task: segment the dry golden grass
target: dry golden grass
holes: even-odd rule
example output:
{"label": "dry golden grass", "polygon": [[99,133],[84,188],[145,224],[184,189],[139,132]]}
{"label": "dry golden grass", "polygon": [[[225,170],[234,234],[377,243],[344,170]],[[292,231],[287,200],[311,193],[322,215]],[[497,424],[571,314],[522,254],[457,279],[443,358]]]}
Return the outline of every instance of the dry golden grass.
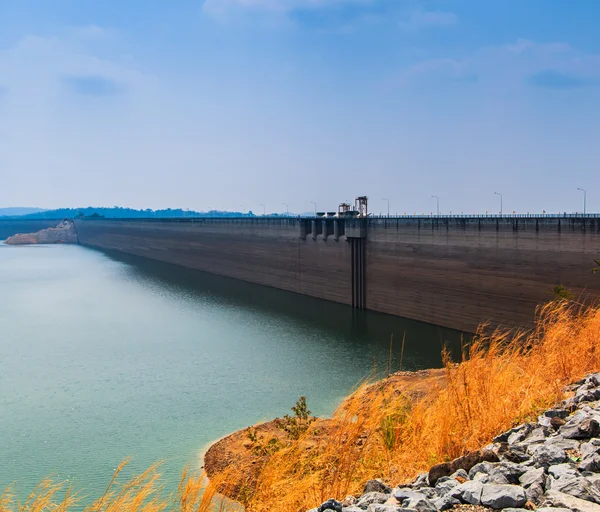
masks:
{"label": "dry golden grass", "polygon": [[[364,384],[340,406],[328,423],[328,431],[316,446],[301,438],[275,453],[261,472],[256,489],[245,493],[244,502],[249,512],[271,511],[294,512],[310,508],[333,496],[340,498],[360,491],[366,480],[377,477],[396,483],[409,479],[434,464],[452,459],[489,443],[495,435],[528,418],[563,398],[563,386],[600,369],[600,308],[582,308],[565,301],[546,305],[541,309],[535,331],[527,334],[497,331],[490,335],[480,333],[463,351],[462,361],[457,364],[446,359],[444,381],[431,379],[431,387],[424,392],[406,385],[401,389],[386,382]],[[226,484],[240,476],[225,473],[213,478],[206,489],[202,484],[203,480],[184,472],[178,493],[164,498],[156,466],[122,485],[117,480],[121,466],[103,496],[85,508],[86,512],[201,512],[226,509],[228,505],[216,495],[216,490],[227,490]],[[80,501],[80,496],[49,480],[44,480],[24,504],[16,503],[9,488],[0,498],[0,512],[71,512]],[[316,421],[310,429],[321,428]]]}
{"label": "dry golden grass", "polygon": [[[402,390],[380,384],[381,393],[373,394],[367,384],[360,387],[333,415],[331,435],[316,449],[308,451],[302,449],[302,440],[275,454],[262,472],[258,487],[246,507],[254,512],[276,510],[293,512],[310,508],[333,496],[340,498],[360,491],[366,480],[377,477],[396,483],[412,478],[419,472],[428,470],[433,464],[450,460],[489,443],[495,435],[531,417],[563,398],[563,387],[588,373],[600,370],[600,308],[584,308],[565,301],[551,303],[541,308],[534,333],[518,333],[499,330],[488,336],[480,332],[470,344],[464,347],[462,361],[457,365],[445,358],[445,384],[415,397],[410,388]],[[363,400],[367,392],[370,400]]]}

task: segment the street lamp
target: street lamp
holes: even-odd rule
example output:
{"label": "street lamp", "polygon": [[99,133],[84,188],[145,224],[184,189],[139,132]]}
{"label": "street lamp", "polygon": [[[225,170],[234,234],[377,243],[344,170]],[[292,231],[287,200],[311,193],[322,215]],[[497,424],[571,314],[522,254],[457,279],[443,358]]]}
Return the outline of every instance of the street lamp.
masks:
{"label": "street lamp", "polygon": [[264,204],[259,205],[263,207],[263,216],[266,216],[266,208]]}
{"label": "street lamp", "polygon": [[584,212],[583,210],[584,216],[586,213],[586,200],[587,192],[586,190],[581,188],[577,188],[577,190],[582,191],[584,195]]}
{"label": "street lamp", "polygon": [[287,203],[283,202],[281,203],[286,206],[286,215],[289,216],[289,205]]}
{"label": "street lamp", "polygon": [[495,192],[494,193],[495,195],[499,195],[500,197],[501,208],[500,213],[501,217],[503,214],[503,197],[501,193]]}
{"label": "street lamp", "polygon": [[314,215],[316,218],[317,214],[317,207],[316,202],[312,201],[310,203],[314,205]]}
{"label": "street lamp", "polygon": [[386,198],[382,198],[382,200],[387,201],[387,217],[391,216],[390,215],[390,212],[389,199]]}
{"label": "street lamp", "polygon": [[434,195],[432,196],[431,197],[436,199],[437,203],[437,216],[441,215],[440,214],[439,203],[439,197]]}

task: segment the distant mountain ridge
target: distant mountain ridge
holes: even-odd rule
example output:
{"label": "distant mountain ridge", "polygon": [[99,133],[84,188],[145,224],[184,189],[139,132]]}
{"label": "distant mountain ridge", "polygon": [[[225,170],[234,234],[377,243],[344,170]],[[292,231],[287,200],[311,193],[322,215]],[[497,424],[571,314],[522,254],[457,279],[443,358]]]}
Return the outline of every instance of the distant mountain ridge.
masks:
{"label": "distant mountain ridge", "polygon": [[40,213],[47,211],[41,208],[29,207],[10,207],[8,208],[0,208],[0,217],[5,217],[22,216]]}
{"label": "distant mountain ridge", "polygon": [[[239,212],[221,211],[213,210],[206,212],[198,212],[190,210],[174,209],[150,210],[152,209],[138,210],[130,208],[116,207],[86,207],[82,208],[66,208],[51,210],[44,210],[31,208],[27,209],[16,209],[12,208],[4,209],[0,209],[0,217],[3,211],[12,211],[3,215],[8,218],[31,219],[59,219],[83,217],[96,217],[101,216],[107,218],[194,218],[217,217],[255,217],[255,214],[251,211],[245,213]],[[26,213],[19,213],[14,210],[30,210]],[[275,213],[268,216],[287,216],[284,214],[279,214]]]}

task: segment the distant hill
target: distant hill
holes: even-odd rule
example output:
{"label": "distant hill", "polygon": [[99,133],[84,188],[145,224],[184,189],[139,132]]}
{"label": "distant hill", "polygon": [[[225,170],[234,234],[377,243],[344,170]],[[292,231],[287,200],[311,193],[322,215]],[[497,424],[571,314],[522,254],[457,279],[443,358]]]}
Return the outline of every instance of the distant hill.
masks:
{"label": "distant hill", "polygon": [[11,216],[9,217],[17,216],[21,216],[40,213],[46,211],[40,208],[26,207],[11,207],[9,208],[0,208],[0,217],[5,216]]}
{"label": "distant hill", "polygon": [[138,210],[129,208],[115,207],[110,208],[104,207],[84,207],[74,209],[68,208],[43,211],[39,211],[23,215],[11,214],[11,217],[18,217],[22,219],[63,219],[68,218],[100,216],[107,218],[189,218],[212,217],[238,217],[243,216],[252,217],[256,216],[251,211],[246,213],[238,212],[219,211],[199,212],[189,210],[175,209],[151,210],[152,209]]}

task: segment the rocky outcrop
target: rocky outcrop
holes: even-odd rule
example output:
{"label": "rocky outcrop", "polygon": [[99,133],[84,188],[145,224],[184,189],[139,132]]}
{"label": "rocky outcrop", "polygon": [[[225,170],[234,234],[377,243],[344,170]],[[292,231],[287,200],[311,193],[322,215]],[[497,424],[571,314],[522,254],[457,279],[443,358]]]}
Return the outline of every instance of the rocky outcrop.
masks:
{"label": "rocky outcrop", "polygon": [[56,244],[60,243],[73,244],[78,244],[78,238],[74,223],[71,219],[65,219],[56,227],[42,230],[35,233],[25,234],[18,234],[8,238],[4,243],[11,245],[49,244]]}
{"label": "rocky outcrop", "polygon": [[538,421],[520,425],[496,437],[491,445],[446,464],[433,467],[429,473],[423,473],[408,486],[392,488],[378,481],[368,481],[362,496],[349,496],[342,502],[332,499],[309,512],[434,512],[453,509],[460,510],[501,510],[508,512],[535,510],[546,512],[600,512],[600,374],[594,374],[570,387],[574,395],[538,417]]}

